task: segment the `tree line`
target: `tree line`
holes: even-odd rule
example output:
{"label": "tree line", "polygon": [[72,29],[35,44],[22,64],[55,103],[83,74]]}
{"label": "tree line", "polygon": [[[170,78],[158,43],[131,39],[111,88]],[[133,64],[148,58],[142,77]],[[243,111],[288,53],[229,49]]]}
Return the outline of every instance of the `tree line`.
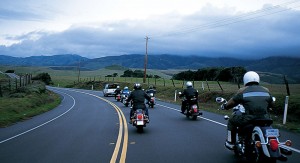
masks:
{"label": "tree line", "polygon": [[227,68],[221,67],[213,67],[209,68],[205,68],[199,69],[196,71],[194,71],[190,70],[181,72],[177,74],[173,75],[172,79],[177,80],[181,80],[200,81],[206,80],[213,81],[218,81],[235,82],[239,82],[241,81],[243,76],[246,72],[246,69],[243,67],[225,67]]}
{"label": "tree line", "polygon": [[[119,76],[122,77],[130,77],[143,78],[144,76],[144,71],[140,70],[134,70],[134,71],[130,69],[126,70],[125,70],[123,74],[124,75]],[[161,77],[157,75],[151,75],[153,74],[148,75],[147,73],[146,77],[149,78],[161,78]],[[108,75],[105,77],[117,77],[118,75],[118,73],[113,73],[112,75]]]}

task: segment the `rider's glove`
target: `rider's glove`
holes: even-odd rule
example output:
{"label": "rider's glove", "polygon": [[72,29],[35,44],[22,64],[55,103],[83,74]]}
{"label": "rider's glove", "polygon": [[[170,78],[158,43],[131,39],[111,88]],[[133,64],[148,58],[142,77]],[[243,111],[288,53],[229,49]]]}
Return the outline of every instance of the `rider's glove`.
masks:
{"label": "rider's glove", "polygon": [[221,110],[225,110],[226,108],[226,103],[225,103],[223,104],[222,104],[220,108]]}

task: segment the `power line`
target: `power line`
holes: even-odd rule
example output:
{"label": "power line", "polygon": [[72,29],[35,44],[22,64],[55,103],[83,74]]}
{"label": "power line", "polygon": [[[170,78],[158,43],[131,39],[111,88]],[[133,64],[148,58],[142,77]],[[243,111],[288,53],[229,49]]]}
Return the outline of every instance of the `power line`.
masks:
{"label": "power line", "polygon": [[[164,37],[178,35],[182,34],[191,33],[193,32],[207,30],[219,27],[237,23],[250,20],[255,19],[266,16],[271,15],[290,10],[296,8],[300,7],[300,5],[298,6],[293,6],[288,8],[288,5],[294,4],[298,2],[299,2],[299,0],[295,0],[295,1],[286,2],[279,5],[274,6],[266,8],[252,12],[245,14],[240,15],[233,18],[219,19],[221,20],[214,21],[214,22],[201,25],[192,27],[189,28],[176,30],[167,34],[154,35],[150,37],[154,37],[156,38],[160,37]],[[286,6],[285,7],[284,9],[280,9],[284,7],[282,6]],[[260,14],[262,15],[257,15]]]}

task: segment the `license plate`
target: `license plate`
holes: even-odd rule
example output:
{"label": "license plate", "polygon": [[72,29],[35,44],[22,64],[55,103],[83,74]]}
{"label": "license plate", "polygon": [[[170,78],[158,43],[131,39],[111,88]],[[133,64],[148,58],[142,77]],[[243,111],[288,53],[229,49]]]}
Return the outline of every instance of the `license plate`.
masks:
{"label": "license plate", "polygon": [[266,132],[266,136],[269,137],[279,137],[279,130],[277,129],[267,129]]}
{"label": "license plate", "polygon": [[137,121],[137,125],[144,125],[144,121]]}

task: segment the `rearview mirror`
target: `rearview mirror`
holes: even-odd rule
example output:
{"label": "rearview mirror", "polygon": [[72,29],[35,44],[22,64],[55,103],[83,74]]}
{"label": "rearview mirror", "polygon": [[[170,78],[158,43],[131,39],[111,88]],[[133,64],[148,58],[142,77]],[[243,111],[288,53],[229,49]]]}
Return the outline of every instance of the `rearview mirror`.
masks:
{"label": "rearview mirror", "polygon": [[225,101],[225,99],[221,97],[217,97],[216,100],[217,103],[221,103]]}

